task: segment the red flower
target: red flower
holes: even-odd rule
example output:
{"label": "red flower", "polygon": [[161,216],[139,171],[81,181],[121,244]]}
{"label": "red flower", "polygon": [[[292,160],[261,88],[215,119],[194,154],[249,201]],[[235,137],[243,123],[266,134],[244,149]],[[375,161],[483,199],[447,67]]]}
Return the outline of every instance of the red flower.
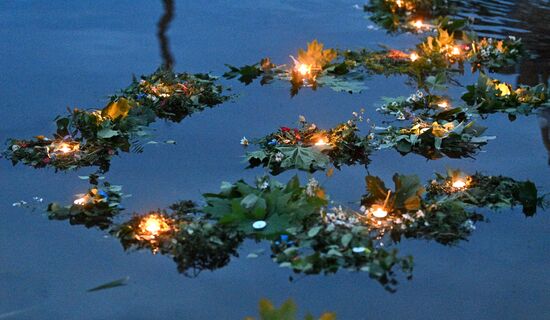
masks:
{"label": "red flower", "polygon": [[281,127],[281,131],[284,132],[290,132],[291,129],[287,127]]}
{"label": "red flower", "polygon": [[51,162],[51,159],[49,157],[45,157],[42,161],[43,163],[47,164]]}
{"label": "red flower", "polygon": [[297,134],[299,133],[299,130],[295,128],[294,130],[293,128],[294,133]]}
{"label": "red flower", "polygon": [[297,140],[301,140],[301,136],[298,134],[296,134],[295,137]]}

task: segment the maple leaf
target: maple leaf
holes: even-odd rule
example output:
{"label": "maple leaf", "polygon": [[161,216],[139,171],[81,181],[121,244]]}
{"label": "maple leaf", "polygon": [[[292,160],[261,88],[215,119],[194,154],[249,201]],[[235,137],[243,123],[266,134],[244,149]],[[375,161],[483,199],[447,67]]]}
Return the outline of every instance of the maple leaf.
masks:
{"label": "maple leaf", "polygon": [[298,52],[298,61],[303,64],[309,65],[314,69],[322,69],[338,56],[334,49],[323,49],[324,45],[316,40],[311,41],[313,42],[308,43],[307,50],[299,49]]}

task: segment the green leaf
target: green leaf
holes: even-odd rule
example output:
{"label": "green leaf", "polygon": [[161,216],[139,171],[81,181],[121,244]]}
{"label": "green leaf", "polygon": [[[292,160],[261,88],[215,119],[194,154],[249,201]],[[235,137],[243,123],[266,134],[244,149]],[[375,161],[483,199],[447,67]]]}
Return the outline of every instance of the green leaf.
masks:
{"label": "green leaf", "polygon": [[111,138],[119,135],[119,132],[111,129],[109,128],[104,128],[97,132],[97,136],[100,138],[105,139]]}
{"label": "green leaf", "polygon": [[131,277],[127,276],[126,277],[109,282],[98,286],[91,289],[87,290],[87,292],[92,292],[97,291],[114,288],[116,287],[125,286]]}

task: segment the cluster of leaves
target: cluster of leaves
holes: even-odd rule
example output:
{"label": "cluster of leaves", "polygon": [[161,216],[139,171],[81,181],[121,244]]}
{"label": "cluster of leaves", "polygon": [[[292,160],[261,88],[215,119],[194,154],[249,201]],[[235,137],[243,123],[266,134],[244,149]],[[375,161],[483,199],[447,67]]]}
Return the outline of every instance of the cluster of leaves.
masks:
{"label": "cluster of leaves", "polygon": [[358,122],[362,121],[362,115],[355,114],[353,119],[337,125],[329,130],[320,129],[314,124],[307,123],[305,119],[301,119],[299,128],[282,127],[277,131],[253,142],[261,149],[256,151],[247,152],[245,157],[250,167],[263,166],[268,168],[275,175],[287,170],[294,169],[312,172],[319,170],[325,170],[330,163],[339,169],[342,165],[349,165],[358,164],[367,165],[370,161],[368,157],[371,150],[371,145],[369,137],[363,137],[359,135]]}
{"label": "cluster of leaves", "polygon": [[258,63],[241,67],[236,67],[231,65],[227,65],[230,70],[222,76],[228,79],[236,78],[241,82],[247,85],[251,84],[256,78],[261,78],[260,85],[270,84],[275,80],[289,81],[291,84],[291,96],[296,95],[302,87],[309,87],[315,90],[319,87],[328,87],[338,92],[358,93],[367,88],[363,84],[364,77],[360,73],[352,72],[343,64],[332,62],[337,58],[338,54],[336,50],[332,49],[324,49],[324,45],[316,40],[307,44],[307,50],[299,49],[297,58],[292,57],[294,66],[280,65],[276,65],[271,62],[270,58],[264,58]]}
{"label": "cluster of leaves", "polygon": [[77,195],[78,199],[71,205],[63,206],[55,202],[48,205],[47,212],[49,219],[56,220],[69,220],[70,224],[75,225],[83,225],[88,228],[95,227],[102,229],[106,229],[110,227],[112,223],[112,219],[120,213],[123,209],[120,203],[124,195],[121,191],[121,186],[112,185],[106,182],[100,187],[96,176],[91,176],[92,187],[84,194]]}
{"label": "cluster of leaves", "polygon": [[396,250],[388,250],[381,248],[376,248],[367,228],[358,224],[352,228],[331,224],[326,224],[321,221],[307,227],[297,227],[288,229],[292,242],[282,241],[272,244],[273,258],[281,267],[287,267],[298,273],[313,274],[325,273],[326,274],[335,273],[340,269],[344,269],[367,272],[370,277],[378,281],[388,290],[393,291],[397,283],[395,269],[399,267],[410,279],[412,271],[412,257],[399,257]]}
{"label": "cluster of leaves", "polygon": [[[38,136],[32,140],[9,139],[7,148],[3,153],[4,157],[12,161],[13,165],[20,163],[37,168],[52,167],[58,170],[70,170],[90,166],[98,166],[101,172],[108,171],[111,158],[121,152],[141,152],[143,148],[142,139],[148,137],[146,128],[158,118],[179,122],[187,115],[226,101],[230,97],[221,95],[221,87],[213,83],[215,79],[207,75],[176,74],[171,71],[160,69],[152,75],[143,77],[142,81],[135,80],[124,92],[124,96],[113,96],[111,102],[102,110],[70,110],[68,116],[57,116],[56,121],[57,129],[52,138]],[[69,147],[67,151],[59,147],[64,145]]]}
{"label": "cluster of leaves", "polygon": [[[301,186],[297,176],[284,185],[273,179],[265,178],[257,180],[256,186],[247,185],[243,180],[233,184],[224,182],[221,188],[221,192],[216,194],[209,193],[204,195],[206,205],[203,210],[207,217],[217,220],[219,224],[235,228],[246,235],[261,238],[273,239],[282,234],[290,227],[304,224],[327,203],[324,192],[321,188],[313,187],[314,189]],[[265,222],[265,226],[258,228],[252,226],[257,221]]]}
{"label": "cluster of leaves", "polygon": [[467,86],[467,91],[462,97],[466,104],[473,107],[479,114],[487,114],[499,112],[503,112],[508,114],[511,120],[514,120],[518,114],[529,115],[539,108],[550,107],[549,99],[550,91],[543,83],[533,87],[526,86],[522,86],[514,90],[511,85],[493,79],[482,73],[479,77],[477,83]]}
{"label": "cluster of leaves", "polygon": [[453,108],[449,106],[448,98],[437,95],[432,95],[419,91],[407,97],[401,97],[391,98],[387,97],[383,98],[383,104],[375,110],[381,113],[394,116],[398,120],[402,121],[407,120],[414,120],[418,118],[425,120],[430,119],[434,121],[457,121],[462,122],[468,120],[471,116],[467,111],[460,107]]}
{"label": "cluster of leaves", "polygon": [[400,128],[389,126],[379,133],[381,137],[378,149],[394,148],[399,152],[404,155],[412,152],[423,156],[429,159],[438,159],[444,156],[455,158],[471,157],[484,145],[490,140],[495,138],[491,136],[482,136],[486,128],[474,124],[474,122],[462,122],[454,121],[450,122],[444,121],[439,122],[435,121],[431,123],[425,122],[417,118],[411,127]]}
{"label": "cluster of leaves", "polygon": [[458,170],[449,169],[445,175],[437,174],[435,178],[428,186],[428,198],[433,199],[453,199],[471,205],[478,207],[486,207],[495,210],[521,205],[526,216],[531,216],[536,213],[537,207],[545,207],[545,197],[539,195],[536,187],[534,183],[530,181],[517,181],[511,178],[502,176],[487,176],[480,173],[467,177],[467,188],[457,190],[452,185],[453,181],[466,174]]}
{"label": "cluster of leaves", "polygon": [[[162,68],[150,75],[146,76],[142,76],[140,80],[134,79],[131,85],[122,91],[122,97],[136,102],[154,111],[158,118],[176,122],[181,122],[186,117],[196,112],[200,112],[207,108],[216,106],[230,99],[230,97],[223,94],[223,90],[222,86],[215,83],[217,78],[208,74],[199,74],[175,73],[171,70]],[[120,99],[120,96],[113,96],[113,100]]]}
{"label": "cluster of leaves", "polygon": [[[286,301],[282,304],[280,308],[276,308],[271,301],[265,299],[261,299],[259,303],[259,320],[297,320],[298,318],[296,314],[297,312],[297,307],[295,303],[290,299]],[[317,320],[336,320],[336,314],[329,312],[324,312]],[[312,320],[316,319],[310,314],[307,314],[304,318],[304,320]],[[255,320],[255,317],[246,317],[245,320]]]}
{"label": "cluster of leaves", "polygon": [[364,11],[368,12],[372,15],[368,18],[389,32],[420,32],[425,31],[426,27],[418,27],[413,24],[419,20],[435,20],[431,23],[437,23],[437,20],[449,15],[454,14],[456,10],[455,1],[443,0],[402,0],[398,1],[378,0],[373,0],[364,6]]}
{"label": "cluster of leaves", "polygon": [[525,54],[521,39],[511,36],[505,39],[500,39],[486,38],[478,39],[478,36],[474,32],[469,35],[470,50],[468,54],[468,58],[473,70],[481,70],[486,69],[493,70],[512,65],[518,62]]}
{"label": "cluster of leaves", "polygon": [[[196,276],[203,270],[213,270],[221,268],[227,265],[233,257],[238,256],[237,249],[243,239],[241,233],[233,229],[228,229],[214,223],[195,213],[198,209],[194,203],[189,201],[183,201],[170,206],[170,212],[160,210],[143,215],[136,215],[128,221],[111,229],[111,233],[120,240],[125,250],[147,249],[153,252],[172,257],[177,266],[179,272],[187,276]],[[141,234],[143,232],[140,227],[141,221],[152,215],[159,216],[170,225],[168,229],[148,238],[144,238]]]}

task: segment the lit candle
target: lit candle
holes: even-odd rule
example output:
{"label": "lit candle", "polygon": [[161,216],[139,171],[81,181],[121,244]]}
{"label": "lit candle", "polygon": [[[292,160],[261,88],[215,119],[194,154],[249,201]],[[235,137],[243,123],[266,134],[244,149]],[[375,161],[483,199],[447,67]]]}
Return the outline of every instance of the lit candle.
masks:
{"label": "lit candle", "polygon": [[446,109],[450,106],[449,105],[447,101],[442,101],[437,104],[440,108]]}
{"label": "lit candle", "polygon": [[419,30],[420,30],[425,27],[424,26],[424,25],[422,21],[423,20],[417,20],[413,23],[414,27],[415,27]]}
{"label": "lit candle", "polygon": [[403,5],[403,1],[401,0],[396,0],[396,3],[399,8],[401,8]]}
{"label": "lit candle", "polygon": [[89,196],[87,195],[85,195],[81,197],[73,201],[75,202],[72,202],[76,205],[82,205],[86,204],[89,200]]}
{"label": "lit candle", "polygon": [[461,52],[459,48],[460,47],[455,47],[457,46],[453,47],[452,52],[451,50],[451,54],[456,56],[461,54]]}
{"label": "lit candle", "polygon": [[379,218],[383,218],[387,216],[388,214],[388,213],[384,208],[383,206],[374,206],[371,208],[371,212],[374,217]]}
{"label": "lit candle", "polygon": [[171,228],[168,222],[169,222],[166,218],[159,214],[150,214],[142,219],[142,220],[139,224],[137,233],[135,238],[146,240],[153,240],[161,234],[170,230]]}
{"label": "lit candle", "polygon": [[453,182],[452,186],[457,189],[462,189],[466,187],[466,182],[460,179],[458,179]]}
{"label": "lit candle", "polygon": [[315,146],[324,146],[328,145],[328,144],[325,140],[324,138],[320,138],[315,144]]}
{"label": "lit candle", "polygon": [[419,57],[417,53],[413,52],[410,55],[410,60],[413,62],[417,60],[418,60]]}
{"label": "lit candle", "polygon": [[297,66],[297,71],[303,76],[304,76],[308,75],[311,71],[311,66],[310,66],[306,64],[302,64],[302,63]]}
{"label": "lit candle", "polygon": [[380,219],[385,217],[388,215],[388,211],[386,209],[391,193],[391,189],[390,191],[389,189],[385,200],[383,205],[373,205],[370,209],[371,214],[375,217]]}
{"label": "lit candle", "polygon": [[68,154],[79,150],[79,144],[77,143],[73,143],[73,144],[65,142],[61,142],[54,147],[54,152],[58,152],[64,154]]}

